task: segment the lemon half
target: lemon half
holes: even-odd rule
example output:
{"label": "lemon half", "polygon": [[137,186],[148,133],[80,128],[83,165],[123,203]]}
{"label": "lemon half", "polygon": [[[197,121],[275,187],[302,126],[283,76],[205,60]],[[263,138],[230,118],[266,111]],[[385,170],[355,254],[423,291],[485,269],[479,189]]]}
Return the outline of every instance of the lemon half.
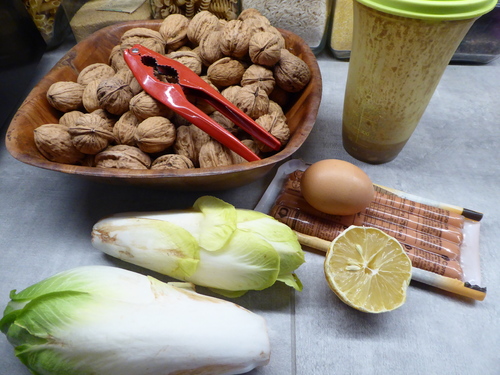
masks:
{"label": "lemon half", "polygon": [[412,264],[401,244],[397,240],[378,229],[374,228],[355,226],[351,226],[339,235],[331,244],[325,258],[324,269],[325,275],[330,287],[341,300],[350,306],[363,312],[376,313],[391,311],[401,306],[406,301],[406,291],[411,279]]}

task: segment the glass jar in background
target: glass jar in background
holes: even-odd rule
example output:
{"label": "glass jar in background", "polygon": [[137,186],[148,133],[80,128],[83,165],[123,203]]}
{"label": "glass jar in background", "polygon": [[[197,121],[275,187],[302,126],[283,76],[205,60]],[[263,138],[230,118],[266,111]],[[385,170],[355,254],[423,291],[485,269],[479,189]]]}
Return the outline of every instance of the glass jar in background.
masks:
{"label": "glass jar in background", "polygon": [[22,0],[25,7],[46,43],[48,50],[58,47],[70,33],[70,27],[63,9],[62,9],[60,0]]}
{"label": "glass jar in background", "polygon": [[242,10],[250,8],[255,8],[271,21],[272,26],[290,31],[302,38],[308,45],[315,54],[323,50],[326,43],[328,33],[329,19],[332,7],[332,0],[242,0]]}
{"label": "glass jar in background", "polygon": [[[479,18],[474,24],[466,35],[453,56],[450,62],[473,63],[487,63],[492,61],[500,56],[500,1],[493,10]],[[353,26],[353,0],[335,0],[331,20],[332,20],[331,31],[328,43],[330,49],[336,59],[347,60],[350,58],[352,44]]]}
{"label": "glass jar in background", "polygon": [[241,11],[241,0],[149,0],[153,18],[158,19],[163,19],[172,14],[182,14],[191,19],[197,12],[206,10],[216,15],[218,18],[228,20],[236,19]]}
{"label": "glass jar in background", "polygon": [[500,56],[500,3],[497,3],[496,7],[490,12],[480,17],[473,25],[460,44],[451,61],[456,62],[488,63],[494,60]]}
{"label": "glass jar in background", "polygon": [[0,128],[8,122],[17,109],[24,98],[31,82],[35,75],[37,66],[46,49],[46,44],[24,5],[20,0],[1,0],[0,5],[0,37],[2,44],[0,54]]}
{"label": "glass jar in background", "polygon": [[100,29],[117,23],[129,21],[137,21],[151,19],[151,9],[149,0],[122,0],[118,1],[114,0],[62,0],[62,4],[77,43],[91,34]]}
{"label": "glass jar in background", "polygon": [[333,8],[331,20],[332,24],[330,30],[331,30],[328,43],[331,51],[336,58],[342,60],[349,59],[352,45],[353,27],[353,0],[335,0]]}

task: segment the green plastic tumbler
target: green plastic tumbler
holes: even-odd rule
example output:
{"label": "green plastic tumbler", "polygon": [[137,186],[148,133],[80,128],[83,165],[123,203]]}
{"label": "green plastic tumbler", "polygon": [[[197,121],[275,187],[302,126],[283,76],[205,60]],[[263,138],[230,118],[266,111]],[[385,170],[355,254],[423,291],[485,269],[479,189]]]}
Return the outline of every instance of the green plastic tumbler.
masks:
{"label": "green plastic tumbler", "polygon": [[449,62],[460,43],[476,19],[494,8],[498,0],[355,0],[354,5],[354,18],[353,41],[344,101],[342,133],[344,147],[348,153],[357,159],[372,164],[386,163],[396,158],[416,128]]}

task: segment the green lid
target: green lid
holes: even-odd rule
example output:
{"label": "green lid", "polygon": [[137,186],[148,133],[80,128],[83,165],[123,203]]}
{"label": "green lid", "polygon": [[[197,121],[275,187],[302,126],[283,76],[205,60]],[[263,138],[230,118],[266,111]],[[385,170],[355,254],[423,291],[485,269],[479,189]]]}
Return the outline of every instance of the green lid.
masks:
{"label": "green lid", "polygon": [[492,10],[497,3],[497,0],[356,0],[360,3],[374,9],[387,13],[400,16],[412,18],[436,20],[453,20],[470,19],[478,17]]}

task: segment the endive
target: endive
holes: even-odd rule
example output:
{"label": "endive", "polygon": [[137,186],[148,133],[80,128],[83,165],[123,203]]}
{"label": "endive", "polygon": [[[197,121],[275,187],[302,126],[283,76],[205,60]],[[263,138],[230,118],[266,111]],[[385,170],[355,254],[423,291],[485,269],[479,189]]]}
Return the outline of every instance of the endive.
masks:
{"label": "endive", "polygon": [[195,293],[190,283],[164,283],[156,279],[123,269],[105,266],[85,266],[62,272],[31,286],[18,293],[11,291],[11,299],[0,322],[0,327],[15,348],[15,355],[35,374],[78,375],[240,374],[269,362],[270,348],[265,319],[233,303]]}
{"label": "endive", "polygon": [[95,247],[110,255],[142,267],[185,281],[210,288],[216,292],[228,297],[237,297],[250,290],[261,290],[271,286],[278,280],[298,290],[303,288],[294,272],[304,261],[304,254],[295,234],[289,227],[269,216],[253,210],[237,209],[232,205],[212,196],[205,196],[198,199],[191,209],[150,213],[130,213],[118,214],[98,221],[94,226],[92,232],[92,242]]}

